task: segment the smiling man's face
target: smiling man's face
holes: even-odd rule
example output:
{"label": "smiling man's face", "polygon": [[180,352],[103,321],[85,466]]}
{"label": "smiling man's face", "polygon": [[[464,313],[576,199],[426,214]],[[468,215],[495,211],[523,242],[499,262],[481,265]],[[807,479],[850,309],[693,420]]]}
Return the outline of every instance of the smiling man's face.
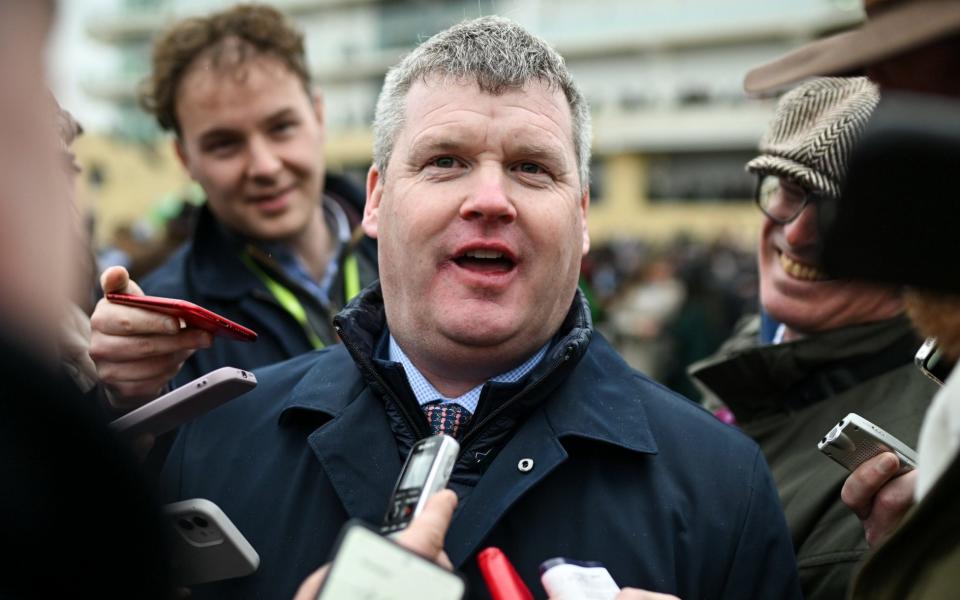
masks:
{"label": "smiling man's face", "polygon": [[[791,223],[779,224],[768,217],[764,217],[758,254],[761,302],[765,311],[788,328],[788,339],[795,335],[827,330],[885,319],[902,312],[901,294],[894,288],[868,285],[847,280],[830,279],[819,267],[817,260],[817,205],[809,204]],[[788,188],[779,193],[790,193]]]}
{"label": "smiling man's face", "polygon": [[370,169],[364,227],[367,234],[378,239],[381,277],[388,327],[419,368],[483,380],[522,361],[555,333],[569,309],[577,283],[581,258],[589,246],[586,223],[589,195],[581,185],[572,136],[571,114],[564,93],[535,82],[496,96],[481,92],[475,83],[442,82],[432,79],[415,83],[407,93],[405,119],[385,173]]}
{"label": "smiling man's face", "polygon": [[211,210],[220,222],[251,239],[273,241],[290,240],[305,230],[317,210],[323,183],[324,167],[323,149],[324,133],[319,102],[311,99],[299,78],[278,59],[259,55],[233,67],[211,67],[211,60],[200,56],[190,68],[179,85],[176,108],[181,131],[177,149],[184,166],[205,191]]}

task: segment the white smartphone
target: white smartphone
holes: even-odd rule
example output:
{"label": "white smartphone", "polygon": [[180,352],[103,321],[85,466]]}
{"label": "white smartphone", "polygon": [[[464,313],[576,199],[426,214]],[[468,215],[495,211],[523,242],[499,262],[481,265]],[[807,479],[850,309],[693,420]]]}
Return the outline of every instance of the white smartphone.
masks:
{"label": "white smartphone", "polygon": [[897,475],[905,473],[915,468],[917,459],[915,451],[895,437],[871,422],[855,413],[850,413],[835,425],[818,443],[819,450],[852,472],[862,463],[883,452],[892,452],[897,455],[901,465]]}
{"label": "white smartphone", "polygon": [[336,600],[360,598],[374,598],[378,600],[406,600],[412,598],[420,600],[462,600],[466,591],[466,584],[462,577],[407,549],[380,534],[360,521],[352,520],[347,523],[341,531],[330,570],[315,600]]}
{"label": "white smartphone", "polygon": [[245,576],[256,571],[260,563],[259,555],[221,509],[209,500],[198,498],[165,505],[163,511],[171,525],[172,553],[171,564],[176,585],[187,586]]}
{"label": "white smartphone", "polygon": [[253,389],[258,383],[253,373],[232,367],[222,367],[179,387],[172,391],[132,411],[110,423],[111,429],[122,436],[131,438],[144,433],[151,433],[158,436],[174,429]]}
{"label": "white smartphone", "polygon": [[407,458],[390,499],[385,517],[380,532],[386,535],[395,534],[407,527],[412,520],[421,512],[427,501],[432,495],[446,487],[459,452],[459,444],[454,438],[443,434],[438,434],[423,439],[414,444]]}

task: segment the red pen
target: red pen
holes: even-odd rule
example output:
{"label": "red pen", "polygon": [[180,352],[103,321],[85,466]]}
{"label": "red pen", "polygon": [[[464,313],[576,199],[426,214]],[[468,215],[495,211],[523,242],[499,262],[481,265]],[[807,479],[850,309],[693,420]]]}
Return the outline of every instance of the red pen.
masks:
{"label": "red pen", "polygon": [[533,600],[533,596],[521,579],[512,565],[502,551],[495,547],[488,547],[480,552],[477,556],[478,565],[493,600]]}

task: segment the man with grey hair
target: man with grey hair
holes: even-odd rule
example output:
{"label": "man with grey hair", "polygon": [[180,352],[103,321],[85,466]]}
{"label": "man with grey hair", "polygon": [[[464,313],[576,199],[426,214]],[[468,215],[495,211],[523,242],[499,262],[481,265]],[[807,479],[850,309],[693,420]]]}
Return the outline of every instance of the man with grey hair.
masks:
{"label": "man with grey hair", "polygon": [[218,503],[259,551],[262,566],[255,576],[193,591],[196,597],[272,597],[292,592],[309,571],[325,560],[343,523],[352,517],[380,523],[404,458],[416,441],[438,432],[458,438],[461,450],[448,484],[460,499],[444,545],[451,564],[466,573],[472,598],[488,597],[474,557],[484,546],[499,546],[539,598],[538,564],[559,555],[603,562],[618,584],[689,598],[799,598],[796,569],[787,530],[765,462],[755,444],[694,405],[630,369],[591,325],[588,307],[577,287],[581,257],[587,250],[589,126],[587,106],[558,53],[508,19],[486,17],[459,24],[431,38],[389,72],[377,107],[375,161],[368,174],[364,230],[378,240],[381,281],[367,288],[334,321],[344,344],[259,371],[260,388],[182,429],[164,467],[162,485],[174,498],[205,497]]}
{"label": "man with grey hair", "polygon": [[804,596],[812,600],[844,599],[855,566],[868,549],[859,520],[839,501],[846,471],[817,452],[816,442],[850,412],[858,413],[914,446],[926,406],[936,387],[911,364],[920,342],[905,315],[901,290],[895,286],[875,285],[828,276],[819,262],[818,210],[821,198],[839,199],[849,154],[880,98],[876,86],[864,78],[819,78],[804,83],[784,96],[760,144],[760,155],[747,163],[747,170],[758,176],[757,204],[763,215],[758,252],[761,305],[781,326],[772,343],[761,342],[758,317],[744,323],[716,355],[691,366],[691,374],[711,395],[731,408],[739,426],[759,443],[774,476],[793,538]]}

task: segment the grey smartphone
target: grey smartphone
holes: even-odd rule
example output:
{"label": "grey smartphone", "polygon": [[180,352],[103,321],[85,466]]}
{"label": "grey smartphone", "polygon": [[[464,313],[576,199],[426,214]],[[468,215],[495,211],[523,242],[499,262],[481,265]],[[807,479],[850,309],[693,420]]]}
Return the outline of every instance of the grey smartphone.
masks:
{"label": "grey smartphone", "polygon": [[936,338],[928,337],[918,350],[913,361],[923,374],[942,387],[945,381],[952,371],[954,364],[943,355],[938,345]]}
{"label": "grey smartphone", "polygon": [[131,438],[144,433],[151,433],[157,436],[172,430],[253,389],[258,384],[254,374],[247,371],[231,367],[222,367],[179,387],[168,393],[132,411],[110,423],[111,429],[122,436]]}
{"label": "grey smartphone", "polygon": [[458,574],[447,570],[379,534],[375,530],[359,521],[353,520],[345,524],[340,534],[330,569],[315,600],[336,600],[360,598],[374,598],[378,600],[406,600],[412,598],[420,600],[461,600],[466,594],[465,580]]}
{"label": "grey smartphone", "polygon": [[905,473],[915,468],[917,459],[915,451],[895,437],[871,422],[855,413],[850,413],[835,425],[818,443],[819,450],[852,472],[862,463],[883,452],[891,452],[898,456],[901,465],[896,475]]}
{"label": "grey smartphone", "polygon": [[171,524],[172,555],[171,562],[175,583],[187,587],[198,584],[245,576],[255,572],[259,566],[259,555],[221,509],[209,500],[198,498],[165,505],[162,510]]}
{"label": "grey smartphone", "polygon": [[446,487],[448,481],[459,452],[459,445],[454,438],[443,434],[438,434],[421,440],[414,445],[406,460],[391,497],[385,518],[380,531],[384,534],[394,534],[407,527],[414,517],[420,514],[428,498]]}

